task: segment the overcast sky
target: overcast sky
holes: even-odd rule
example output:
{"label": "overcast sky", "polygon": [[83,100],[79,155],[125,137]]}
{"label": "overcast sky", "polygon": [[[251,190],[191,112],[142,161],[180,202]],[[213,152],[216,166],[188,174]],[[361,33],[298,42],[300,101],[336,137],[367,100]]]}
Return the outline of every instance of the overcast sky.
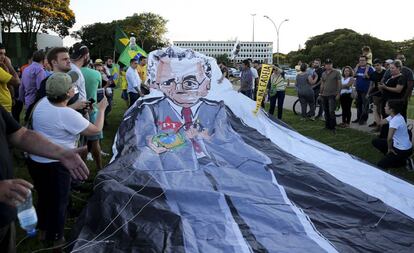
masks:
{"label": "overcast sky", "polygon": [[[273,51],[276,52],[276,32],[271,22],[262,16],[268,15],[278,25],[283,19],[290,19],[280,28],[280,52],[285,53],[298,49],[299,45],[303,46],[308,38],[340,28],[349,28],[361,33],[367,33],[384,40],[400,41],[413,38],[414,34],[413,26],[414,1],[407,0],[397,1],[385,1],[351,0],[346,1],[326,0],[316,0],[312,1],[300,0],[293,1],[263,0],[248,1],[222,0],[126,0],[71,0],[71,8],[74,10],[77,22],[72,30],[77,30],[83,25],[99,22],[108,22],[118,19],[122,19],[135,13],[150,12],[158,14],[168,20],[166,38],[171,41],[186,40],[231,40],[237,37],[240,41],[251,41],[253,32],[253,20],[251,14],[255,14],[255,41],[274,41]],[[74,41],[70,38],[65,38],[65,45],[70,46]]]}

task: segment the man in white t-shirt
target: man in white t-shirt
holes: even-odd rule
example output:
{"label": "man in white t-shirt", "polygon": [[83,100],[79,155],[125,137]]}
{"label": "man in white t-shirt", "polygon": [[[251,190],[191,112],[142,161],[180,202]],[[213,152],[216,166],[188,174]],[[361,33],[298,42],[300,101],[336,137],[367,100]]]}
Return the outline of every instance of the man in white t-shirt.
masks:
{"label": "man in white t-shirt", "polygon": [[129,97],[129,106],[132,106],[139,97],[144,95],[141,92],[141,84],[142,82],[136,70],[138,65],[137,60],[135,59],[131,59],[130,62],[130,66],[127,71],[126,73],[126,77],[128,86],[127,85],[127,90]]}
{"label": "man in white t-shirt", "polygon": [[[55,73],[50,76],[46,82],[46,92],[47,98],[41,99],[33,110],[32,121],[33,130],[44,136],[50,141],[67,149],[72,149],[76,148],[80,134],[87,136],[98,134],[102,129],[103,125],[105,109],[108,103],[105,96],[98,105],[99,109],[97,118],[94,124],[92,124],[80,114],[71,108],[67,106],[69,99],[74,96],[74,84],[78,81],[76,72],[72,71],[68,73]],[[66,212],[67,206],[69,202],[69,197],[71,180],[70,175],[62,163],[56,160],[41,156],[30,154],[27,162],[29,171],[34,183],[34,186],[38,194],[37,208],[39,235],[42,239],[50,240],[55,242],[55,244],[61,244],[64,240],[63,236]]]}

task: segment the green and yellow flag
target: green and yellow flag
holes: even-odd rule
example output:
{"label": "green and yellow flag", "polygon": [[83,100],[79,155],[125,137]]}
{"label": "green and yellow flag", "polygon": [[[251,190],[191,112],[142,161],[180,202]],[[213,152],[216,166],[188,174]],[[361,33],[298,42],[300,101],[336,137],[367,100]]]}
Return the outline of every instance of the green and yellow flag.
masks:
{"label": "green and yellow flag", "polygon": [[118,53],[122,53],[129,43],[129,39],[127,36],[119,26],[117,24],[115,32],[115,51]]}
{"label": "green and yellow flag", "polygon": [[129,66],[130,64],[130,60],[134,58],[138,58],[137,59],[142,55],[146,57],[147,57],[147,54],[143,49],[136,45],[135,47],[131,49],[130,45],[127,45],[127,46],[122,53],[119,58],[119,62],[122,62],[125,66]]}

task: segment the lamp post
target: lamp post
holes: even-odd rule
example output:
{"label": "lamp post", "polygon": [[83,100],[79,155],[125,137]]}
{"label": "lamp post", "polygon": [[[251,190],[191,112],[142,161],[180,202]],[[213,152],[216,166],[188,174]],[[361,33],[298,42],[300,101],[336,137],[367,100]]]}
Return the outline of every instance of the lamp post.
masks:
{"label": "lamp post", "polygon": [[263,17],[266,18],[271,21],[273,25],[275,28],[277,36],[277,64],[279,64],[279,34],[281,25],[285,22],[289,21],[289,19],[286,19],[281,22],[277,27],[275,23],[270,17],[269,17],[266,15]]}
{"label": "lamp post", "polygon": [[251,14],[253,22],[253,27],[252,42],[253,42],[252,45],[252,61],[254,57],[254,48],[255,50],[254,43],[254,34],[255,34],[254,30],[255,26],[254,19],[256,15],[257,14]]}

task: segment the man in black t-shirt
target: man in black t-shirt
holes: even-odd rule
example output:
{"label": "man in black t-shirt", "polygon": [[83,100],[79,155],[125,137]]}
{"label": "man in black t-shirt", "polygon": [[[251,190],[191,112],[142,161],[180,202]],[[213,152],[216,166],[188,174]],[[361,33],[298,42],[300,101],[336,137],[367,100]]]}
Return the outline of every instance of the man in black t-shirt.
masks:
{"label": "man in black t-shirt", "polygon": [[321,78],[323,73],[326,70],[322,67],[321,66],[321,60],[317,58],[318,59],[315,59],[313,63],[314,73],[313,75],[317,76],[317,80],[313,87],[314,92],[315,100],[319,105],[319,110],[317,114],[316,118],[320,118],[322,116],[323,110],[323,106],[321,100],[318,100],[319,95],[320,91]]}
{"label": "man in black t-shirt", "polygon": [[373,64],[375,71],[369,76],[371,82],[367,95],[368,96],[372,97],[373,102],[375,107],[374,118],[374,122],[368,126],[371,127],[376,127],[378,122],[381,120],[381,116],[383,112],[381,112],[381,106],[382,94],[380,90],[379,92],[378,85],[381,81],[386,71],[386,70],[382,68],[381,60],[377,59],[376,58],[373,62]]}
{"label": "man in black t-shirt", "polygon": [[28,195],[29,191],[33,186],[27,181],[20,179],[13,179],[12,161],[10,156],[9,145],[23,150],[23,151],[52,159],[60,160],[69,171],[73,178],[82,180],[86,179],[89,173],[88,169],[77,153],[83,151],[82,149],[72,150],[68,150],[49,141],[41,135],[35,132],[20,126],[4,108],[0,104],[0,252],[15,252],[15,234],[14,221],[16,218],[16,206],[23,202]]}

